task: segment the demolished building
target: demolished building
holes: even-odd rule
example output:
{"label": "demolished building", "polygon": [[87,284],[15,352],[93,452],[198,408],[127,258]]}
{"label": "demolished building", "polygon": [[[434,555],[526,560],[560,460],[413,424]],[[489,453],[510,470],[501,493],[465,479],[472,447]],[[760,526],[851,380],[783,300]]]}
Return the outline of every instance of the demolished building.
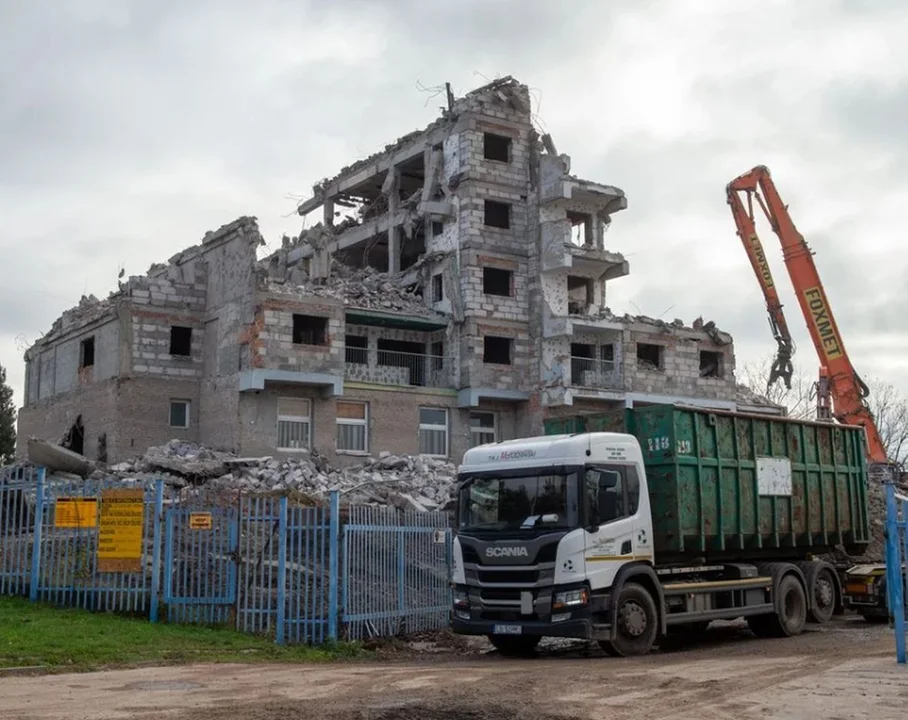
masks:
{"label": "demolished building", "polygon": [[[681,323],[612,314],[607,305],[607,285],[629,274],[627,259],[604,242],[613,217],[628,206],[622,189],[572,176],[570,159],[533,128],[528,87],[506,77],[453,100],[436,122],[318,184],[298,213],[306,218],[321,210],[321,218],[262,260],[257,255],[263,242],[254,217],[240,217],[141,277],[129,277],[109,299],[84,298],[26,352],[25,404],[19,415],[19,437],[44,436],[104,462],[118,462],[175,438],[245,455],[295,453],[314,449],[341,465],[384,451],[458,459],[469,446],[541,432],[544,418],[649,403],[674,402],[730,410],[738,409],[732,338],[708,322]],[[747,399],[747,410],[778,412]]]}

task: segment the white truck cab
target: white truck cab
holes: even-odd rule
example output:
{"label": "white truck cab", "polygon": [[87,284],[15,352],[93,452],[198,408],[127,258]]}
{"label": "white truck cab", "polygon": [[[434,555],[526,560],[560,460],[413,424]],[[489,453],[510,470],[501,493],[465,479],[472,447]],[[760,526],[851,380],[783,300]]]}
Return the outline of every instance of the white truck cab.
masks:
{"label": "white truck cab", "polygon": [[456,535],[453,547],[454,604],[451,621],[455,632],[488,635],[496,646],[534,645],[542,635],[609,640],[608,593],[624,568],[640,566],[653,581],[652,523],[642,455],[638,442],[631,434],[590,433],[579,435],[559,435],[509,441],[469,449],[460,468]]}

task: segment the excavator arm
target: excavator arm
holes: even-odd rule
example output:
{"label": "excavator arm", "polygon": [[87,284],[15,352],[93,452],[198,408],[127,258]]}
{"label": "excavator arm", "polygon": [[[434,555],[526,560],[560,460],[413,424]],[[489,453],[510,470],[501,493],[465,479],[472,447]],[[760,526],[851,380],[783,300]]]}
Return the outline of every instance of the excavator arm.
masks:
{"label": "excavator arm", "polygon": [[771,330],[777,343],[777,353],[772,365],[767,385],[772,386],[777,380],[781,379],[790,390],[793,371],[792,359],[795,349],[772,273],[767,261],[763,247],[756,230],[753,208],[754,192],[746,192],[747,206],[742,201],[740,193],[729,185],[727,191],[727,199],[736,224],[738,234],[763,292]]}
{"label": "excavator arm", "polygon": [[[727,187],[727,196],[742,242],[763,289],[772,327],[780,348],[773,366],[772,381],[779,376],[790,386],[793,346],[776,288],[755,229],[753,202],[755,198],[781,243],[785,264],[820,361],[819,396],[831,398],[830,414],[843,424],[864,426],[867,435],[869,460],[876,463],[888,463],[884,445],[872,414],[866,403],[868,389],[855,370],[846,350],[813,259],[813,253],[796,227],[778,193],[766,167],[759,166],[732,181]],[[746,207],[740,198],[743,193],[746,197]]]}

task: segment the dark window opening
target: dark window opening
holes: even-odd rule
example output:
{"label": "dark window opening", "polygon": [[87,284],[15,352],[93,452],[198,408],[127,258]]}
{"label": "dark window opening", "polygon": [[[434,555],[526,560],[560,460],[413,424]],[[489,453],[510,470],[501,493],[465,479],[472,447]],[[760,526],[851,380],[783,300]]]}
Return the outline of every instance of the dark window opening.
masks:
{"label": "dark window opening", "polygon": [[593,359],[595,350],[594,345],[582,343],[571,343],[571,356],[578,358]]}
{"label": "dark window opening", "polygon": [[80,455],[84,455],[84,442],[85,432],[81,415],[80,414],[64,436],[60,445],[65,448]]}
{"label": "dark window opening", "polygon": [[594,244],[593,221],[591,214],[568,211],[567,216],[571,224],[571,243],[577,246],[590,246]]}
{"label": "dark window opening", "polygon": [[431,226],[432,228],[432,236],[437,237],[443,234],[444,230],[444,223],[440,221],[433,221]]}
{"label": "dark window opening", "polygon": [[510,162],[510,153],[511,139],[505,136],[498,135],[491,133],[484,133],[484,155],[485,159],[504,162]]}
{"label": "dark window opening", "polygon": [[443,299],[443,277],[440,273],[433,276],[432,281],[432,292],[433,302],[441,302]]}
{"label": "dark window opening", "polygon": [[511,271],[492,267],[485,267],[483,270],[483,292],[488,295],[492,295],[510,297],[512,294],[512,278],[513,274]]}
{"label": "dark window opening", "polygon": [[661,370],[663,366],[663,347],[657,344],[643,343],[637,343],[636,350],[636,354],[638,365],[644,369],[654,369]]}
{"label": "dark window opening", "polygon": [[170,419],[169,423],[172,428],[189,428],[189,406],[190,404],[188,400],[170,400]]}
{"label": "dark window opening", "polygon": [[327,345],[328,339],[328,319],[323,317],[319,317],[297,314],[293,314],[293,332],[292,341],[294,344],[315,345],[320,346]]}
{"label": "dark window opening", "polygon": [[699,356],[699,367],[700,377],[709,378],[717,378],[721,377],[721,360],[722,362],[721,352],[701,350]]}
{"label": "dark window opening", "polygon": [[368,338],[365,336],[349,335],[345,335],[345,359],[346,363],[357,364],[367,364],[368,348]]}
{"label": "dark window opening", "polygon": [[510,229],[510,211],[511,207],[509,204],[490,200],[485,200],[484,205],[484,224],[487,226],[505,229]]}
{"label": "dark window opening", "polygon": [[178,326],[172,326],[170,330],[170,354],[180,356],[191,356],[191,346],[192,330],[190,327]]}
{"label": "dark window opening", "polygon": [[80,359],[79,368],[93,367],[95,360],[95,347],[94,336],[81,341],[80,346]]}
{"label": "dark window opening", "polygon": [[484,350],[483,361],[486,363],[507,365],[511,365],[511,354],[512,340],[509,338],[490,336],[484,337]]}
{"label": "dark window opening", "polygon": [[408,372],[408,383],[413,386],[426,386],[427,357],[424,344],[419,343],[386,339],[378,339],[378,366],[406,368]]}
{"label": "dark window opening", "polygon": [[594,370],[595,347],[591,344],[579,343],[572,343],[570,347],[571,361],[571,373],[572,383],[576,385],[582,384],[584,373]]}
{"label": "dark window opening", "polygon": [[568,296],[568,312],[572,315],[579,315],[586,314],[594,301],[594,281],[588,278],[573,276],[568,276],[567,280]]}
{"label": "dark window opening", "polygon": [[444,365],[444,345],[443,341],[433,342],[431,346],[432,364],[432,369],[436,371],[442,370]]}
{"label": "dark window opening", "polygon": [[615,348],[613,344],[607,344],[600,347],[600,358],[603,362],[614,363],[615,359]]}

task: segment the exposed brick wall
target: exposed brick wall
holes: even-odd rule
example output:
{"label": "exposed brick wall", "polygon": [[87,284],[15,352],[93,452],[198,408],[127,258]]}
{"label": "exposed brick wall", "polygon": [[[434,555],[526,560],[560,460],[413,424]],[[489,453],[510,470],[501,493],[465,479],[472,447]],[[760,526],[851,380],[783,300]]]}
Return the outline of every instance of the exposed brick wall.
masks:
{"label": "exposed brick wall", "polygon": [[118,380],[112,379],[80,388],[56,398],[35,403],[19,410],[16,455],[23,458],[27,456],[27,439],[32,436],[59,443],[80,414],[84,430],[84,450],[87,457],[97,459],[98,439],[101,434],[106,434],[108,458],[116,457],[120,440],[118,436],[121,428],[118,422]]}
{"label": "exposed brick wall", "polygon": [[[163,444],[174,438],[194,442],[199,440],[200,395],[198,382],[189,379],[183,380],[148,377],[135,377],[120,379],[118,393],[118,438],[115,461],[143,453],[149,447]],[[190,423],[188,428],[175,428],[170,426],[170,403],[172,399],[190,401],[189,415]]]}

